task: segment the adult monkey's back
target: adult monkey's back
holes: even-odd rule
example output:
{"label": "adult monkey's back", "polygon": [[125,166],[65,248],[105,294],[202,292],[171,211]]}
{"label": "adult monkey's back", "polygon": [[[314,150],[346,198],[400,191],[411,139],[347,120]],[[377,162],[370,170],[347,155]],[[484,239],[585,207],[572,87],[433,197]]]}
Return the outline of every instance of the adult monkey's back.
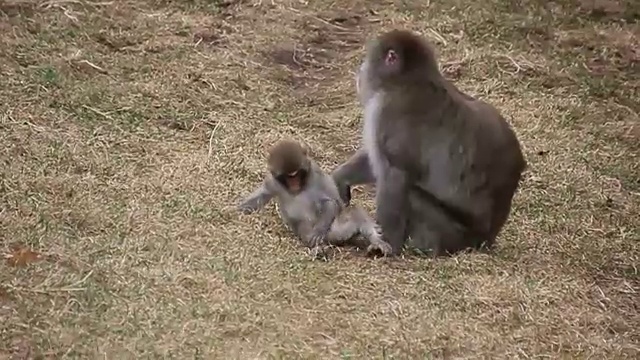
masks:
{"label": "adult monkey's back", "polygon": [[455,252],[467,248],[491,247],[509,215],[513,198],[526,165],[518,140],[507,122],[493,106],[463,93],[441,75],[433,49],[426,39],[407,31],[395,30],[383,34],[368,45],[365,59],[361,66],[356,80],[358,96],[364,108],[363,147],[350,159],[335,170],[332,175],[341,188],[344,201],[350,200],[349,186],[376,182],[376,216],[384,237],[393,249],[393,254],[399,254],[407,238],[411,237],[411,245],[427,253],[438,255]]}

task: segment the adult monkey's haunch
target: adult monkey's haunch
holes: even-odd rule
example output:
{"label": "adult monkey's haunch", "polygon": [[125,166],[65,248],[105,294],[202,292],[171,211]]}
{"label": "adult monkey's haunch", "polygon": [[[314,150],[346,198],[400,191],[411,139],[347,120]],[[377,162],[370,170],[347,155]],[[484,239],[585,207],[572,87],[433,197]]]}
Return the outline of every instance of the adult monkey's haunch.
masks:
{"label": "adult monkey's haunch", "polygon": [[363,147],[350,159],[335,170],[332,175],[339,186],[343,200],[349,202],[350,186],[376,182],[376,215],[384,238],[392,246],[394,255],[400,253],[407,238],[411,237],[411,245],[424,252],[440,255],[451,253],[467,248],[491,247],[509,215],[513,198],[526,165],[518,140],[507,122],[493,106],[463,93],[441,75],[432,46],[423,38],[408,31],[394,30],[383,34],[370,44],[356,80],[358,96],[364,108]]}

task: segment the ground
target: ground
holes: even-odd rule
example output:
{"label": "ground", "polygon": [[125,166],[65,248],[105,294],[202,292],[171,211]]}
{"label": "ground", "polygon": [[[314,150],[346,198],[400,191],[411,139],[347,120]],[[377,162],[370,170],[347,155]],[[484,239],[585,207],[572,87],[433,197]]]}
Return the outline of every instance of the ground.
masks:
{"label": "ground", "polygon": [[[0,359],[106,358],[110,359],[171,358],[499,359],[550,358],[638,359],[640,348],[640,3],[630,0],[340,1],[215,0],[168,1],[137,0],[98,2],[66,0],[36,1],[4,0],[0,2],[0,276]],[[371,259],[354,250],[344,250],[328,261],[312,261],[277,219],[273,204],[259,214],[241,217],[231,207],[261,181],[266,147],[284,136],[306,142],[318,162],[328,171],[347,158],[358,146],[361,115],[354,94],[353,74],[367,38],[390,28],[408,28],[428,36],[437,47],[443,72],[463,90],[496,105],[512,125],[521,140],[529,165],[510,218],[492,254],[471,253],[435,260],[406,255],[399,259]],[[373,213],[371,188],[357,188],[353,200]]]}

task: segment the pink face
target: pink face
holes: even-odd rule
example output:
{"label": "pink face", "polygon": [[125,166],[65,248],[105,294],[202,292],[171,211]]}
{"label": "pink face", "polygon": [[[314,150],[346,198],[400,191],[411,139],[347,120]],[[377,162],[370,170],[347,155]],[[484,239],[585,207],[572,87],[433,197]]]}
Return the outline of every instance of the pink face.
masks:
{"label": "pink face", "polygon": [[397,66],[398,59],[398,55],[397,54],[394,50],[390,49],[389,51],[388,49],[385,59],[385,65],[388,67],[392,67]]}
{"label": "pink face", "polygon": [[288,189],[293,193],[298,193],[301,189],[301,180],[299,172],[297,170],[293,172],[288,174],[287,174],[285,182]]}

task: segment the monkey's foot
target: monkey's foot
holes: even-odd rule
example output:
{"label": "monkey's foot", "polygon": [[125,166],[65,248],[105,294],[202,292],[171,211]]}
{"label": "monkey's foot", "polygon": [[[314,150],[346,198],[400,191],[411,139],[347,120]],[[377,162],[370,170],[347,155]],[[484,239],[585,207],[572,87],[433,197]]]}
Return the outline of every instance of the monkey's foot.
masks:
{"label": "monkey's foot", "polygon": [[309,253],[313,260],[319,260],[328,261],[329,259],[329,247],[325,246],[316,246],[310,249],[309,248]]}
{"label": "monkey's foot", "polygon": [[392,253],[392,249],[390,245],[384,241],[380,240],[381,241],[373,242],[368,246],[367,251],[367,255],[372,256],[388,256]]}

